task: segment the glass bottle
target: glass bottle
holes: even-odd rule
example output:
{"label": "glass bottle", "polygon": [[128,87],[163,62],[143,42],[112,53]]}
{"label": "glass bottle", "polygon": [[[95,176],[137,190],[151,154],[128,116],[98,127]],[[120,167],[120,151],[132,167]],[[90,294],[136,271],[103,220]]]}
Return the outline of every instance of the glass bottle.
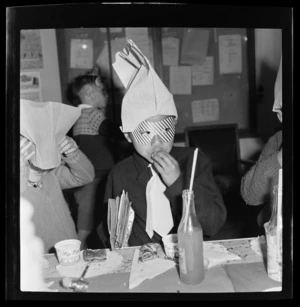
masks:
{"label": "glass bottle", "polygon": [[268,276],[273,279],[280,282],[282,281],[282,212],[278,212],[278,205],[282,200],[282,190],[279,189],[277,184],[273,189],[273,203],[272,214],[269,222],[265,223],[264,226],[266,235],[267,245],[267,268]]}
{"label": "glass bottle", "polygon": [[187,190],[183,190],[182,194],[183,204],[183,212],[181,220],[177,231],[178,237],[179,260],[179,264],[180,278],[183,283],[192,285],[194,284],[198,284],[203,281],[205,276],[203,252],[203,233],[202,228],[197,218],[195,210],[194,201],[194,195],[193,191]]}

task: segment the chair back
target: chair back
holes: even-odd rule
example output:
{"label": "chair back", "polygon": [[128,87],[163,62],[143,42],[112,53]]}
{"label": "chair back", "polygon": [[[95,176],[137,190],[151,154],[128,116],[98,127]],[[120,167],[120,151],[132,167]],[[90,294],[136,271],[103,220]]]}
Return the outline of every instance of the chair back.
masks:
{"label": "chair back", "polygon": [[237,124],[224,124],[222,125],[194,126],[188,127],[185,128],[185,145],[188,147],[198,147],[210,160],[212,164],[213,175],[222,175],[241,176],[240,151]]}

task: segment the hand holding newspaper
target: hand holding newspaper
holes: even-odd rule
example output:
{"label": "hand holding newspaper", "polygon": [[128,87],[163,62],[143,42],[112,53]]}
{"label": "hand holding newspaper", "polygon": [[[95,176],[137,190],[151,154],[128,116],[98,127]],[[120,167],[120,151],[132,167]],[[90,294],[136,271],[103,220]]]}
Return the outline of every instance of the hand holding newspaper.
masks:
{"label": "hand holding newspaper", "polygon": [[108,199],[108,228],[110,236],[110,243],[112,249],[120,248],[128,246],[128,241],[131,231],[134,218],[134,212],[131,206],[131,202],[129,202],[128,193],[123,190],[121,197],[116,197],[116,199]]}

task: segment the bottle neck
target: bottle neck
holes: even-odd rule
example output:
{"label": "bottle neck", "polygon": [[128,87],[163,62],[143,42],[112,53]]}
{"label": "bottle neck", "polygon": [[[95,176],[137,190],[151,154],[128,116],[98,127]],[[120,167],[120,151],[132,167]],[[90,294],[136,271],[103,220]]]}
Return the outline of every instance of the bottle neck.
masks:
{"label": "bottle neck", "polygon": [[194,195],[193,191],[185,190],[184,190],[182,194],[182,198],[183,202],[182,201],[183,206],[182,217],[181,222],[179,226],[179,229],[181,229],[186,232],[192,231],[195,227],[201,229],[201,225],[199,223],[196,215],[194,201]]}

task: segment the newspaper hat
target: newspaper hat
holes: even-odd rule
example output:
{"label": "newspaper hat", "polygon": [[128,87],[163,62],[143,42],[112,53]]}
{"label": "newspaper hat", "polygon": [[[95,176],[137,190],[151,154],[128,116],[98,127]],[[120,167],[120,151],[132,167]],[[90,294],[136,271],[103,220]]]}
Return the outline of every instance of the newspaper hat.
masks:
{"label": "newspaper hat", "polygon": [[58,144],[70,129],[79,117],[81,113],[81,109],[61,103],[53,102],[38,102],[21,99],[20,102],[20,133],[34,144],[35,148],[35,154],[31,159],[34,165],[42,169],[48,169],[58,167],[61,163],[61,156],[58,150]]}
{"label": "newspaper hat", "polygon": [[274,102],[272,111],[277,112],[282,106],[282,57],[281,57],[278,71],[275,83],[274,92]]}
{"label": "newspaper hat", "polygon": [[155,72],[147,58],[146,58],[132,40],[128,39],[126,47],[121,51],[117,52],[115,56],[115,61],[113,64],[114,69],[118,75],[126,90],[126,92],[123,98],[121,111],[122,129],[123,132],[132,132],[141,122],[150,117],[158,115],[168,115],[178,117],[176,107],[173,99],[173,95],[171,94]]}

